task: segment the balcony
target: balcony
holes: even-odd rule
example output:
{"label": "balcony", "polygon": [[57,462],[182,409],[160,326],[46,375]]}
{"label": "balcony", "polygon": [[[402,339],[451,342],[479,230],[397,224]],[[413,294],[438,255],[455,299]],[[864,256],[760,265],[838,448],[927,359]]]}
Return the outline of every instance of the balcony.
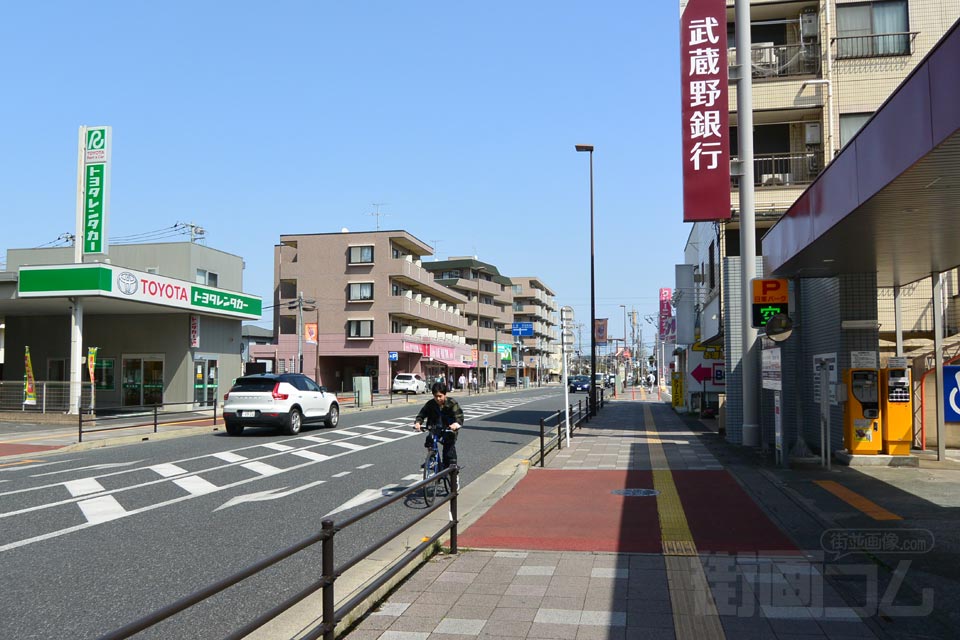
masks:
{"label": "balcony", "polygon": [[914,41],[919,32],[900,32],[892,33],[835,37],[831,40],[836,46],[835,59],[871,58],[893,56],[907,56],[912,54]]}
{"label": "balcony", "polygon": [[[773,79],[797,76],[819,75],[820,71],[821,50],[819,44],[812,43],[779,45],[772,43],[756,43],[751,46],[751,60],[752,78],[757,79]],[[736,47],[728,49],[728,64],[732,66],[737,64]]]}
{"label": "balcony", "polygon": [[465,317],[452,310],[444,310],[430,303],[421,302],[406,296],[391,296],[383,304],[384,310],[398,319],[407,319],[438,326],[448,331],[460,331],[465,329],[467,325]]}
{"label": "balcony", "polygon": [[464,303],[466,298],[446,287],[436,283],[431,272],[411,260],[390,258],[390,274],[395,281],[413,289],[426,289],[432,296],[447,300],[451,297],[459,298],[458,303]]}
{"label": "balcony", "polygon": [[[810,184],[822,170],[822,153],[818,150],[805,153],[793,154],[787,153],[758,156],[754,157],[754,185],[758,188],[767,188],[802,185]],[[731,185],[734,190],[739,187],[739,176],[731,176]]]}

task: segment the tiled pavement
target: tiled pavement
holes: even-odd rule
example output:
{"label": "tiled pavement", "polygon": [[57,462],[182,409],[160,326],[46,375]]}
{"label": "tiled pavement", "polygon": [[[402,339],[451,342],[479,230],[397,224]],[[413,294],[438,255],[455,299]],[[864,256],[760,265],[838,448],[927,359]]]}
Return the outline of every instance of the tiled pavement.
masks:
{"label": "tiled pavement", "polygon": [[[350,640],[431,640],[479,638],[597,639],[658,638],[708,640],[713,638],[834,639],[876,637],[858,616],[822,578],[821,567],[801,556],[705,553],[681,546],[677,554],[641,554],[520,550],[469,550],[455,556],[438,555],[419,569],[347,635]],[[612,403],[575,436],[572,445],[548,460],[548,467],[559,469],[715,471],[723,468],[687,426],[663,405],[624,401]],[[661,526],[666,540],[665,510],[660,509]],[[680,529],[686,527],[681,512]]]}

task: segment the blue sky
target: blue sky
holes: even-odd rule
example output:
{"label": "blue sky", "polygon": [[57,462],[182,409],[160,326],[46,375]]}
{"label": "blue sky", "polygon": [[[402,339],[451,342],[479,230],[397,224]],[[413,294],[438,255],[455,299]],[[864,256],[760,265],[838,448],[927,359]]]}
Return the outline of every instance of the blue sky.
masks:
{"label": "blue sky", "polygon": [[[690,226],[682,224],[679,120],[678,3],[624,1],[408,2],[182,2],[16,3],[7,7],[0,28],[0,52],[6,62],[0,114],[7,124],[0,164],[5,179],[0,250],[45,245],[74,227],[77,128],[83,124],[114,127],[110,237],[129,236],[192,221],[207,229],[207,245],[245,258],[244,290],[272,300],[272,248],[281,234],[375,229],[374,203],[381,203],[381,229],[405,229],[437,248],[440,256],[475,255],[509,275],[537,275],[556,291],[558,302],[575,307],[577,320],[589,324],[589,157],[574,151],[575,143],[594,144],[596,316],[610,318],[610,335],[623,335],[621,303],[643,314],[656,314],[658,287],[671,286]],[[652,341],[653,329],[645,324],[644,339]]]}

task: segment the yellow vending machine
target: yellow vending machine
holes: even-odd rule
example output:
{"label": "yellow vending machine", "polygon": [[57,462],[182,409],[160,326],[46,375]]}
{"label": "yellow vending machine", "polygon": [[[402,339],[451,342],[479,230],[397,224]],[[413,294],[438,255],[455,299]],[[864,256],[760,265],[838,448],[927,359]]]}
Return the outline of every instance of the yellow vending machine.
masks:
{"label": "yellow vending machine", "polygon": [[880,452],[882,443],[880,428],[879,376],[877,369],[849,369],[844,371],[844,380],[847,392],[844,415],[844,445],[849,453],[857,455],[872,455]]}
{"label": "yellow vending machine", "polygon": [[882,449],[884,454],[893,455],[910,455],[913,433],[912,389],[911,372],[906,368],[889,368],[880,370],[881,388],[880,392],[882,424]]}

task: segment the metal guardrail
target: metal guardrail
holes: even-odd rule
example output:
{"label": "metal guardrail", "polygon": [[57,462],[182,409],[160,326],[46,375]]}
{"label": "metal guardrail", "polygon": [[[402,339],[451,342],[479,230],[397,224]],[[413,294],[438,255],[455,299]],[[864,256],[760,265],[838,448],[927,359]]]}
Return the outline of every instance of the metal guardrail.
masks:
{"label": "metal guardrail", "polygon": [[[0,411],[21,411],[25,413],[63,413],[69,410],[70,390],[70,382],[52,381],[39,381],[35,382],[36,396],[36,405],[25,405],[24,381],[0,381]],[[81,384],[81,402],[89,405],[91,396],[91,385],[88,381]]]}
{"label": "metal guardrail", "polygon": [[[201,412],[209,410],[212,406],[194,402],[182,402],[148,405],[130,406],[107,409],[101,409],[101,415],[94,415],[95,410],[89,407],[81,409],[78,415],[78,442],[82,442],[85,434],[149,426],[153,425],[153,432],[158,433],[159,426],[165,423],[182,420],[182,414]],[[168,407],[188,405],[192,408],[176,411],[167,411]],[[212,405],[213,415],[213,425],[217,425],[217,405],[215,401]],[[115,426],[104,426],[92,429],[84,429],[84,424],[111,425]],[[126,424],[114,424],[121,421]]]}
{"label": "metal guardrail", "polygon": [[920,32],[897,32],[893,33],[833,37],[832,42],[836,44],[836,59],[871,58],[891,56],[904,56],[912,54],[914,40]]}
{"label": "metal guardrail", "polygon": [[[529,459],[531,464],[536,464],[535,459],[539,462],[540,468],[544,467],[546,454],[556,448],[559,452],[563,447],[563,438],[566,426],[566,410],[561,409],[539,420],[539,439],[540,445],[538,455]],[[570,405],[570,428],[571,434],[584,423],[590,420],[591,413],[589,409],[590,399],[588,396],[585,400],[578,401],[575,410],[574,405]],[[604,395],[603,390],[599,389],[598,411],[604,404]],[[555,420],[556,424],[549,427],[551,435],[547,440],[548,424]],[[552,434],[555,428],[556,434]]]}
{"label": "metal guardrail", "polygon": [[[788,153],[763,155],[754,157],[754,185],[759,188],[783,186],[802,185],[811,183],[822,170],[822,157],[819,151],[794,154]],[[731,176],[731,185],[736,188],[739,184],[739,176]]]}
{"label": "metal guardrail", "polygon": [[[246,568],[180,599],[116,630],[101,636],[99,640],[121,640],[132,636],[219,593],[299,552],[316,544],[321,543],[321,576],[297,593],[225,637],[231,640],[240,640],[322,588],[322,623],[314,630],[302,637],[306,640],[334,640],[337,624],[396,575],[407,565],[436,544],[445,533],[450,532],[450,552],[457,554],[457,505],[458,467],[454,465],[435,476],[421,481],[338,523],[324,518],[319,532]],[[450,493],[409,522],[396,528],[339,566],[334,566],[334,543],[336,534],[389,505],[424,488],[427,484],[436,482],[437,478],[449,477]],[[402,556],[397,562],[338,608],[335,604],[335,583],[338,578],[396,537],[446,504],[449,504],[449,518],[438,531]]]}
{"label": "metal guardrail", "polygon": [[[756,79],[773,78],[780,78],[793,76],[816,75],[820,73],[821,64],[821,56],[820,45],[815,43],[777,45],[773,44],[763,45],[753,44],[751,48],[751,67],[752,77]],[[736,48],[731,46],[728,50],[728,65],[732,67],[737,64]]]}

